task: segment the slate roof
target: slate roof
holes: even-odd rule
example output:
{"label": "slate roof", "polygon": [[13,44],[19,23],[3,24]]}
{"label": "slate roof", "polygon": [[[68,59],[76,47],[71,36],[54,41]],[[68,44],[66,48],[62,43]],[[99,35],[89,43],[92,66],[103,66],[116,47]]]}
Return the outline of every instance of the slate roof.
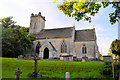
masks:
{"label": "slate roof", "polygon": [[74,30],[75,30],[75,40],[74,38],[75,42],[84,41],[95,41],[96,40],[96,36],[95,31],[96,30],[92,29],[78,30],[73,29],[76,27],[65,27],[67,28],[63,28],[49,29],[45,29],[41,30],[41,32],[34,34],[32,35],[36,36],[37,39],[46,39],[47,37],[47,39],[62,38],[68,38],[72,37],[73,31]]}
{"label": "slate roof", "polygon": [[75,39],[76,43],[78,41],[92,41],[96,40],[95,30],[93,29],[88,29],[84,30],[76,30],[75,33]]}
{"label": "slate roof", "polygon": [[47,37],[47,39],[60,38],[68,38],[72,37],[72,32],[73,34],[74,27],[66,27],[68,28],[63,28],[49,29],[45,29],[41,30],[41,32],[34,34],[32,35],[36,36],[37,39],[46,39]]}

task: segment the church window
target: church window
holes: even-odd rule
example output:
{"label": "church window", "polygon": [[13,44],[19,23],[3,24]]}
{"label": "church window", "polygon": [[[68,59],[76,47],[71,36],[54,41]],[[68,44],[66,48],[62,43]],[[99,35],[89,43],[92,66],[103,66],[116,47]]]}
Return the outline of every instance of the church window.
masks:
{"label": "church window", "polygon": [[86,54],[87,53],[87,49],[85,45],[86,44],[83,44],[82,51],[83,54]]}
{"label": "church window", "polygon": [[61,47],[61,53],[67,53],[67,46],[63,40]]}
{"label": "church window", "polygon": [[40,42],[38,42],[38,44],[36,46],[36,53],[39,53],[39,50],[41,46],[40,47]]}
{"label": "church window", "polygon": [[36,27],[36,22],[34,25],[34,30]]}

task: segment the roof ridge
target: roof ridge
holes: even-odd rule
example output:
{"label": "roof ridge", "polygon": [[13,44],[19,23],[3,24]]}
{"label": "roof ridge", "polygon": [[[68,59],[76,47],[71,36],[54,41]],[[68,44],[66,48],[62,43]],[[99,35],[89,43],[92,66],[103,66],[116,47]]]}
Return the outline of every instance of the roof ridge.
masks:
{"label": "roof ridge", "polygon": [[93,30],[95,29],[84,29],[80,30],[74,30],[77,31],[84,31]]}
{"label": "roof ridge", "polygon": [[67,27],[59,28],[47,29],[42,29],[45,30],[52,30],[61,29],[65,29],[74,28],[74,26],[72,27]]}

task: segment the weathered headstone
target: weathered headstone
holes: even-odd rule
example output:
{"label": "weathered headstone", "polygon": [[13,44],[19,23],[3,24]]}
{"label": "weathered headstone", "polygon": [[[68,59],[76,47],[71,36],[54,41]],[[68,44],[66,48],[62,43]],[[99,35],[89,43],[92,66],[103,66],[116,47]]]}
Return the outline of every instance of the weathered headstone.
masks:
{"label": "weathered headstone", "polygon": [[19,55],[18,58],[19,60],[23,60],[23,55]]}
{"label": "weathered headstone", "polygon": [[15,71],[16,79],[17,80],[19,80],[20,76],[21,73],[22,75],[22,72],[19,67],[16,73]]}
{"label": "weathered headstone", "polygon": [[82,62],[85,62],[86,61],[85,58],[82,58]]}
{"label": "weathered headstone", "polygon": [[68,72],[66,72],[66,80],[69,80],[70,76],[70,73]]}
{"label": "weathered headstone", "polygon": [[88,57],[84,56],[83,58],[82,56],[82,62],[84,62],[88,60]]}

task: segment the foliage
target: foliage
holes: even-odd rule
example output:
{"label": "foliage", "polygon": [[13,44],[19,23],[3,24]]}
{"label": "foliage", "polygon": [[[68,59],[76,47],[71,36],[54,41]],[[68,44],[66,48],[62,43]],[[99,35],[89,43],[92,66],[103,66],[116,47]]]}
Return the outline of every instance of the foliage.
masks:
{"label": "foliage", "polygon": [[102,70],[101,69],[101,74],[105,74],[104,75],[112,77],[112,62],[108,61],[106,61],[104,66]]}
{"label": "foliage", "polygon": [[2,56],[5,57],[18,57],[18,55],[23,54],[23,53],[27,47],[28,48],[30,49],[32,46],[32,41],[36,39],[35,38],[33,35],[29,34],[28,28],[19,26],[20,25],[14,25],[14,27],[10,28],[12,27],[6,28],[2,27],[2,38],[3,36],[2,41]]}
{"label": "foliage", "polygon": [[100,55],[100,60],[103,60],[104,58],[101,53]]}
{"label": "foliage", "polygon": [[2,21],[2,26],[6,28],[7,28],[14,25],[16,22],[11,19],[14,17],[10,16],[9,17],[3,18]]}
{"label": "foliage", "polygon": [[120,67],[120,63],[116,62],[114,63],[115,73],[115,80],[118,80],[119,78],[119,73]]}
{"label": "foliage", "polygon": [[112,56],[112,52],[113,51],[109,50],[108,56]]}
{"label": "foliage", "polygon": [[100,60],[103,60],[105,58],[102,56],[100,56]]}
{"label": "foliage", "polygon": [[111,52],[116,55],[119,55],[120,57],[120,40],[117,40],[117,39],[113,41],[110,47]]}
{"label": "foliage", "polygon": [[[42,75],[42,78],[65,78],[65,72],[70,72],[70,77],[73,78],[105,78],[107,77],[103,75],[98,71],[101,71],[103,66],[104,66],[104,63],[100,62],[69,62],[57,60],[39,60],[38,63],[38,72],[39,70]],[[5,78],[15,78],[14,72],[15,73],[17,69],[17,68],[21,68],[22,73],[20,77],[23,78],[31,78],[28,75],[32,73],[33,71],[34,73],[34,60],[18,60],[15,58],[2,58],[2,75],[3,73],[2,77]]]}
{"label": "foliage", "polygon": [[[70,16],[68,17],[72,17],[76,18],[74,19],[78,21],[80,20],[83,20],[84,18],[84,21],[88,21],[91,22],[91,16],[95,16],[95,13],[96,15],[99,11],[101,7],[105,8],[109,6],[110,5],[112,5],[112,8],[116,9],[111,13],[109,15],[110,19],[110,23],[113,24],[117,22],[120,17],[119,15],[120,11],[118,6],[120,3],[120,2],[96,2],[89,0],[90,1],[82,0],[63,0],[63,2],[60,6],[60,4],[57,5],[58,9],[63,11],[64,14]],[[59,0],[55,0],[55,2],[57,1]]]}

